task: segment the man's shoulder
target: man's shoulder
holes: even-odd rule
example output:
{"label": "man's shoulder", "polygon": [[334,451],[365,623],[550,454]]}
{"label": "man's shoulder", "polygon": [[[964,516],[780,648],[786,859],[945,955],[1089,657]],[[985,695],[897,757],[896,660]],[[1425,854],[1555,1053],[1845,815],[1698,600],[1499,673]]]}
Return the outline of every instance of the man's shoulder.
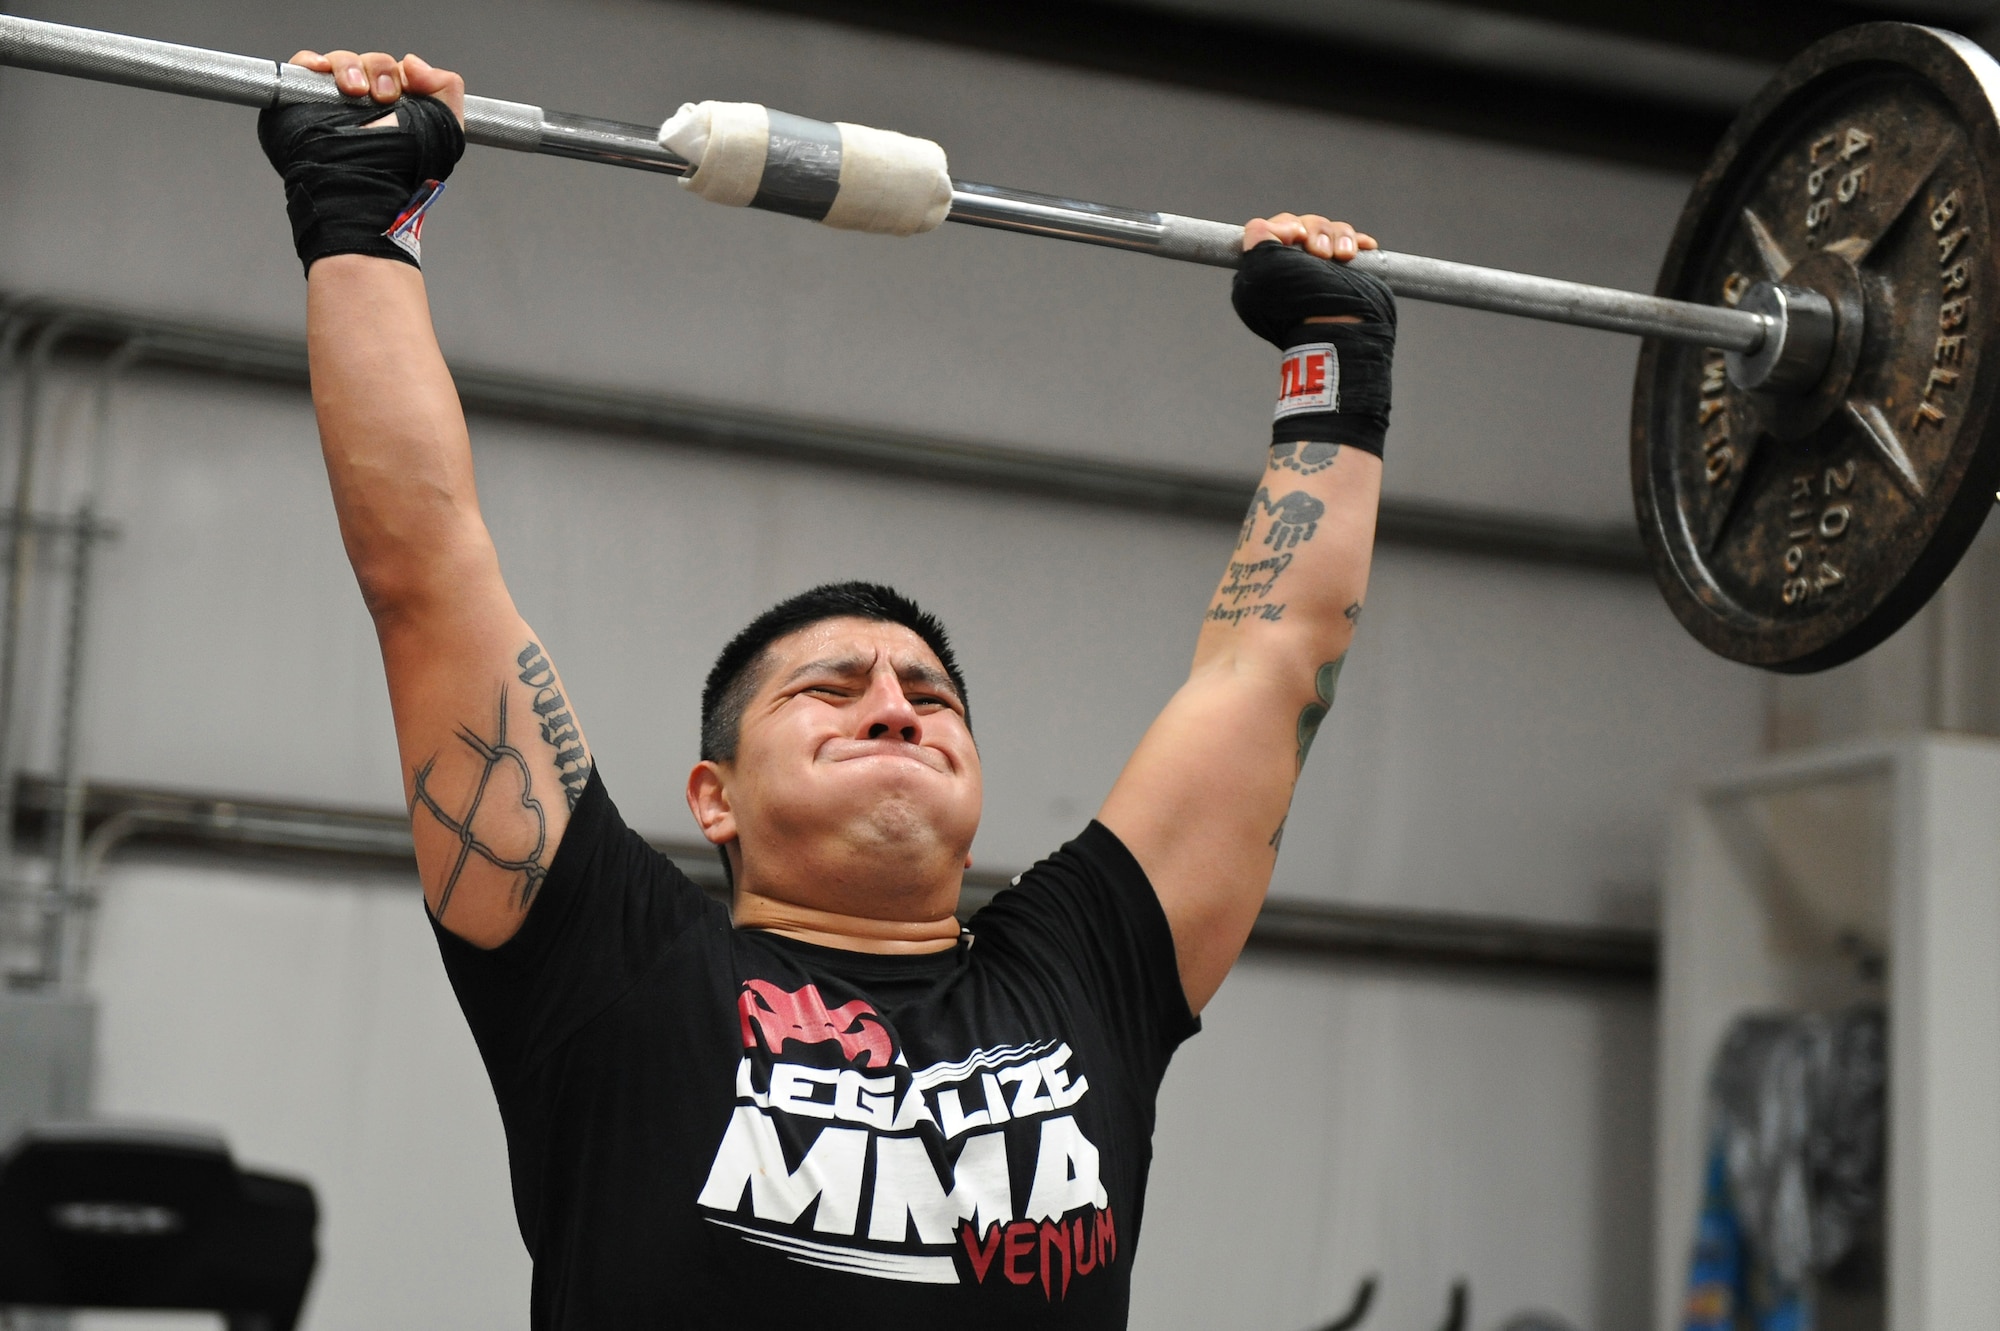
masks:
{"label": "man's shoulder", "polygon": [[1093,905],[1115,910],[1158,905],[1143,868],[1115,833],[1094,819],[1072,839],[1007,882],[972,917],[975,922],[990,915],[997,921],[1019,912],[1038,913]]}

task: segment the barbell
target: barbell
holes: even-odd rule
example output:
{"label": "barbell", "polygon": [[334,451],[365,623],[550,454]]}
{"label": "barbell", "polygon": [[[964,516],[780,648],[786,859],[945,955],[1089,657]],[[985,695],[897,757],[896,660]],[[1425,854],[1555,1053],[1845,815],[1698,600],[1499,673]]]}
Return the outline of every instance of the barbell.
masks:
{"label": "barbell", "polygon": [[[1854,658],[1892,634],[1929,600],[1970,544],[1992,503],[2000,462],[1994,419],[2000,367],[1982,354],[1988,330],[2000,324],[2000,260],[1989,241],[2000,198],[2000,66],[1967,38],[1914,24],[1871,23],[1832,34],[1794,58],[1742,109],[1692,190],[1651,295],[1379,250],[1355,258],[1402,297],[1643,336],[1631,416],[1631,476],[1642,539],[1667,604],[1697,640],[1729,659],[1787,673],[1821,670]],[[0,64],[251,106],[343,100],[330,76],[269,60],[0,15]],[[951,178],[947,220],[1229,268],[1239,261],[1242,227],[1202,219],[1120,208]],[[468,95],[467,141],[687,177],[697,165],[662,145],[656,129]]]}

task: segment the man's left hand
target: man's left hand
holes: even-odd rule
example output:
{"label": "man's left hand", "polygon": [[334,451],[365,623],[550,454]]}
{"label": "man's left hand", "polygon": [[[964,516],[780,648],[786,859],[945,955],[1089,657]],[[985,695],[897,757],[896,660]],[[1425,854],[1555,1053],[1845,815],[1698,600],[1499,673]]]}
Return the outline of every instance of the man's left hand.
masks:
{"label": "man's left hand", "polygon": [[463,125],[465,114],[465,82],[456,72],[434,68],[416,54],[408,54],[400,62],[383,52],[358,53],[342,49],[326,53],[301,49],[287,63],[334,76],[337,89],[347,97],[368,97],[383,105],[392,104],[406,94],[430,96],[445,104]]}
{"label": "man's left hand", "polygon": [[1274,240],[1285,245],[1298,247],[1321,258],[1348,261],[1361,251],[1379,248],[1376,240],[1345,222],[1331,220],[1316,214],[1301,216],[1283,211],[1268,218],[1256,218],[1246,224],[1242,248],[1247,251],[1266,241]]}

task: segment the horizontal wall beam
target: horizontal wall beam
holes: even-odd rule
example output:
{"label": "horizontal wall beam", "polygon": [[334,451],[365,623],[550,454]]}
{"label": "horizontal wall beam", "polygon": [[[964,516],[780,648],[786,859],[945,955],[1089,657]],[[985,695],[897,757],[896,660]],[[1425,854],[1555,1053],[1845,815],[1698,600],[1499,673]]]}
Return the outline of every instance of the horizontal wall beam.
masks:
{"label": "horizontal wall beam", "polygon": [[[1426,13],[1432,40],[1413,43],[1406,34],[1413,15],[1370,18],[1365,5],[1232,4],[1219,0],[1016,0],[974,5],[908,0],[729,0],[743,7],[1257,100],[1691,173],[1702,169],[1734,112],[1730,77],[1704,93],[1619,74],[1617,59],[1566,68],[1545,58],[1551,39],[1559,48],[1591,35],[1640,46],[1630,59],[1655,68],[1663,55],[1684,68],[1705,55],[1775,65],[1840,27],[1883,18],[1934,24],[1985,38],[1995,16],[1976,0],[1697,0],[1475,0],[1389,7]],[[1534,21],[1552,32],[1522,31],[1497,40],[1483,55],[1462,40],[1484,10]]]}
{"label": "horizontal wall beam", "polygon": [[[721,454],[792,461],[1097,506],[1239,523],[1255,487],[1249,479],[1207,472],[884,431],[697,400],[461,365],[453,370],[465,408],[477,414],[664,442]],[[1451,505],[1384,499],[1377,536],[1385,544],[1626,575],[1643,574],[1649,569],[1635,531],[1628,524],[1588,524]],[[21,299],[0,293],[0,320],[10,315],[64,324],[69,352],[103,352],[135,340],[143,349],[141,363],[296,387],[307,383],[305,346],[300,339],[155,318],[101,307]]]}
{"label": "horizontal wall beam", "polygon": [[1266,23],[1174,5],[1076,0],[1019,0],[996,4],[939,4],[921,0],[734,0],[738,5],[1090,70],[1473,137],[1691,172],[1700,169],[1730,120],[1718,109],[1636,90],[1567,85],[1527,71],[1477,67],[1439,50],[1427,54],[1357,36],[1344,40],[1302,24]]}
{"label": "horizontal wall beam", "polygon": [[[1651,930],[1592,927],[1274,898],[1267,902],[1250,935],[1252,948],[1317,956],[1650,985],[1658,974],[1657,937]],[[84,794],[86,839],[100,856],[140,847],[415,874],[409,818],[401,812],[350,809],[131,786],[91,785]],[[49,779],[29,776],[17,786],[14,810],[17,844],[26,850],[50,842],[61,804],[61,789]],[[655,840],[654,844],[713,896],[726,893],[715,851],[708,845]],[[1006,888],[1013,875],[988,871],[968,873],[962,912],[969,915]]]}
{"label": "horizontal wall beam", "polygon": [[1642,4],[1608,2],[1604,0],[1470,0],[1471,6],[1676,45],[1777,62],[1788,59],[1811,43],[1841,28],[1865,22],[1893,20],[1928,24],[1958,30],[1982,28],[1991,19],[1991,6],[1959,0],[1756,0],[1649,0]]}

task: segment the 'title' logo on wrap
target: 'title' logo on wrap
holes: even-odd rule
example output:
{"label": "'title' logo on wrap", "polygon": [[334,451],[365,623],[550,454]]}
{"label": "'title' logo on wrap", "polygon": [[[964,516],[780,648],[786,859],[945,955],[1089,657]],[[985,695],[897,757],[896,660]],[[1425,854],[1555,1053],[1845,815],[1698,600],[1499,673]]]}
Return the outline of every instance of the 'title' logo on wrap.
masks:
{"label": "'title' logo on wrap", "polygon": [[863,1067],[887,1068],[895,1057],[892,1039],[872,1006],[858,999],[829,1010],[815,985],[808,984],[793,992],[759,979],[747,979],[739,999],[744,1048],[755,1048],[757,1033],[761,1033],[765,1048],[773,1055],[781,1054],[786,1041],[807,1044],[837,1043],[848,1062],[858,1059]]}
{"label": "'title' logo on wrap", "polygon": [[1274,419],[1281,419],[1298,413],[1339,411],[1340,368],[1337,350],[1331,343],[1317,343],[1298,346],[1287,351],[1281,363],[1281,381]]}
{"label": "'title' logo on wrap", "polygon": [[421,184],[383,235],[421,264],[421,239],[424,219],[430,209],[444,193],[445,183],[431,178]]}

